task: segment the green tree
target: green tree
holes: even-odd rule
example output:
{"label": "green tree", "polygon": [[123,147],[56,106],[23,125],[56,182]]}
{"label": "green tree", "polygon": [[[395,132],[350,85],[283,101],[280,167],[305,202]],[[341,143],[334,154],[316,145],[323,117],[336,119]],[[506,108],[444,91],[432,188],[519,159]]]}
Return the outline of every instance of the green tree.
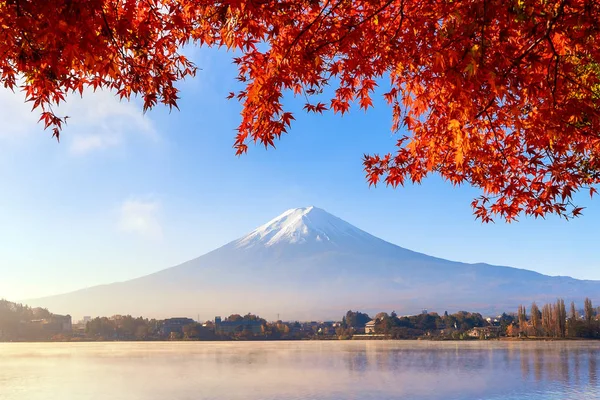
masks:
{"label": "green tree", "polygon": [[231,315],[224,320],[226,321],[235,322],[242,321],[245,319],[239,314],[233,314]]}
{"label": "green tree", "polygon": [[116,330],[117,330],[115,322],[105,317],[97,317],[87,322],[86,327],[86,332],[87,336],[98,339],[114,339],[116,335]]}
{"label": "green tree", "polygon": [[516,318],[512,315],[505,313],[504,313],[500,316],[499,321],[501,329],[501,330],[506,331],[507,327],[514,323],[515,319]]}
{"label": "green tree", "polygon": [[9,302],[5,300],[0,300],[0,340],[4,341],[13,340],[17,338],[18,331],[19,317],[18,313],[16,311],[16,304]]}
{"label": "green tree", "polygon": [[368,314],[356,311],[356,312],[349,310],[343,319],[347,327],[359,328],[363,328],[367,322],[369,322],[371,319]]}
{"label": "green tree", "polygon": [[246,321],[257,321],[266,322],[265,320],[254,314],[249,313],[244,316],[243,315],[243,320]]}

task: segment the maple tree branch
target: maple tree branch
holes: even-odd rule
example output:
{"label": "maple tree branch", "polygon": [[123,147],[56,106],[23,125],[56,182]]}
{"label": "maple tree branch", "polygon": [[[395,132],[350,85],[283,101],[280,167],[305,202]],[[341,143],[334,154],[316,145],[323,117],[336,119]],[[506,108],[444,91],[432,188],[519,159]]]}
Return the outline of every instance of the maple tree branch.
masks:
{"label": "maple tree branch", "polygon": [[[536,48],[539,44],[545,40],[551,41],[550,34],[554,26],[558,19],[563,13],[566,0],[563,0],[556,15],[547,23],[547,28],[544,35],[540,37],[527,47],[527,49],[521,53],[518,57],[513,60],[508,68],[503,75],[503,78],[506,78],[513,69],[519,65],[522,60]],[[476,114],[475,119],[480,118],[485,112],[487,115],[487,110],[493,105],[496,99],[494,95],[486,105],[483,109]],[[554,90],[553,92],[553,98],[554,96]]]}
{"label": "maple tree branch", "polygon": [[[291,51],[297,44],[302,36],[307,33],[310,29],[321,17],[323,13],[328,6],[331,0],[327,0],[325,4],[321,9],[318,15],[306,26],[296,36],[288,47],[286,52],[282,58],[282,62],[287,59]],[[341,3],[339,1],[338,5]]]}
{"label": "maple tree branch", "polygon": [[552,41],[549,36],[547,39],[551,50],[553,54],[553,58],[549,62],[547,70],[547,81],[549,81],[550,70],[554,60],[554,72],[553,81],[551,84],[551,92],[553,103],[554,108],[558,107],[557,106],[556,96],[558,73],[558,68],[560,60],[560,56],[556,49]]}
{"label": "maple tree branch", "polygon": [[399,16],[400,16],[400,20],[397,28],[394,34],[390,39],[390,43],[391,42],[395,41],[400,32],[403,27],[405,16],[404,12],[405,6],[405,0],[402,0],[400,4],[400,9],[397,15],[393,18],[392,22],[395,22],[398,17]]}
{"label": "maple tree branch", "polygon": [[[33,53],[36,57],[41,58],[42,53],[38,47],[34,45],[31,39],[28,34],[29,33],[22,28],[20,30],[20,37],[26,40],[28,46]],[[20,0],[15,0],[14,5],[15,3],[15,8],[17,17],[20,18],[24,17],[37,19],[37,16],[30,13],[24,13],[21,7]]]}
{"label": "maple tree branch", "polygon": [[570,76],[559,72],[559,76],[566,80],[575,85],[579,88],[585,91],[589,94],[594,95],[595,93],[593,89],[591,87],[583,85],[583,84],[577,81]]}
{"label": "maple tree branch", "polygon": [[480,68],[483,68],[485,65],[485,32],[486,24],[487,12],[487,8],[488,0],[484,0],[483,5],[483,19],[481,29],[481,47],[480,64]]}
{"label": "maple tree branch", "polygon": [[[487,114],[487,112],[491,106],[495,103],[496,99],[495,95],[494,97],[492,97],[484,107],[484,108],[477,113],[474,118],[476,120],[480,118],[484,113]],[[489,116],[488,114],[488,118],[489,120]]]}
{"label": "maple tree branch", "polygon": [[497,137],[496,129],[489,113],[488,113],[486,109],[484,112],[487,119],[490,125],[490,128],[492,132],[496,145],[497,149],[501,155],[504,160],[506,165],[510,165],[509,161],[504,152],[504,150],[500,144]]}
{"label": "maple tree branch", "polygon": [[392,4],[395,0],[389,0],[371,14],[366,17],[361,21],[356,24],[352,25],[349,26],[349,29],[354,29],[358,27],[367,21],[371,20],[374,17],[379,14]]}
{"label": "maple tree branch", "polygon": [[544,35],[540,37],[529,46],[516,58],[512,62],[508,69],[504,75],[505,79],[513,69],[519,65],[521,61],[535,49],[542,41],[547,40],[551,40],[550,35],[554,27],[558,20],[564,13],[564,8],[566,4],[567,0],[562,0],[562,1],[555,15],[551,20],[547,21],[546,28]]}
{"label": "maple tree branch", "polygon": [[[351,32],[352,32],[366,22],[370,20],[374,17],[379,14],[392,4],[396,0],[388,0],[387,2],[374,12],[363,19],[357,23],[348,25],[346,27],[346,33],[340,37],[334,40],[325,42],[312,51],[313,54],[319,51],[323,48],[327,46],[333,45],[341,42],[349,36]],[[404,3],[402,2],[402,8]]]}
{"label": "maple tree branch", "polygon": [[115,46],[116,50],[120,53],[124,60],[126,56],[122,50],[121,45],[117,42],[112,30],[107,19],[107,17],[104,11],[105,10],[101,8],[100,10],[102,18],[106,28],[109,37]]}

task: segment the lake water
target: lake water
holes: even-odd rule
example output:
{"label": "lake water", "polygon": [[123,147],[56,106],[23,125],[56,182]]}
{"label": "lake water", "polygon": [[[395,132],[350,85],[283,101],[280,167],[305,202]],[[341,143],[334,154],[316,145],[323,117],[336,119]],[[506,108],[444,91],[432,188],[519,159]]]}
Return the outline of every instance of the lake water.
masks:
{"label": "lake water", "polygon": [[458,399],[464,400],[485,399],[544,399],[600,399],[600,342],[436,342],[315,341],[311,342],[240,342],[106,343],[0,344],[0,400],[192,400],[211,399],[289,400]]}

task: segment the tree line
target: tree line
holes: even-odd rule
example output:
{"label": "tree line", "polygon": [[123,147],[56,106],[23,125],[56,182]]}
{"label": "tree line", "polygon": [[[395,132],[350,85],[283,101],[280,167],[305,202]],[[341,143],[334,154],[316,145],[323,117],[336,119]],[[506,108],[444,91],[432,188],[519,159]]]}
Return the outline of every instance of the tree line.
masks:
{"label": "tree line", "polygon": [[[475,327],[484,327],[490,324],[480,314],[463,311],[452,314],[445,313],[441,316],[437,313],[433,312],[407,316],[398,316],[394,311],[390,314],[383,312],[376,314],[373,320],[375,321],[374,330],[375,334],[385,335],[386,338],[397,339],[412,339],[424,337],[430,338],[463,339],[468,337],[467,333]],[[351,339],[355,334],[363,332],[366,323],[372,320],[367,314],[356,311],[348,311],[342,319],[341,326],[335,331],[339,339]]]}
{"label": "tree line", "polygon": [[[34,308],[0,299],[0,341],[61,340],[125,340],[147,341],[156,340],[299,340],[360,338],[369,322],[373,321],[372,333],[379,337],[391,339],[465,339],[478,337],[477,332],[481,332],[482,337],[493,337],[501,335],[512,337],[532,337],[600,339],[600,307],[594,308],[591,300],[586,298],[580,310],[573,301],[567,309],[563,298],[539,307],[534,301],[528,310],[521,304],[516,312],[485,319],[481,314],[464,311],[442,315],[432,312],[400,317],[394,312],[381,312],[372,317],[365,313],[350,310],[342,317],[341,322],[285,322],[281,321],[269,322],[255,314],[232,314],[222,320],[226,322],[240,322],[239,327],[225,332],[217,330],[213,321],[201,323],[190,319],[172,329],[164,329],[171,321],[129,316],[97,317],[83,324],[74,324],[72,332],[53,334],[38,329],[34,321],[47,320],[57,317],[62,318],[42,308]],[[243,321],[251,321],[260,324],[260,330],[249,330]]]}
{"label": "tree line", "polygon": [[16,340],[22,336],[31,337],[32,335],[28,332],[24,332],[22,324],[23,321],[28,321],[44,319],[49,319],[54,315],[46,309],[42,308],[32,308],[28,306],[7,301],[8,300],[0,299],[0,341],[5,341]]}
{"label": "tree line", "polygon": [[516,320],[508,326],[506,332],[507,336],[532,337],[573,338],[600,338],[600,322],[598,318],[600,315],[600,307],[594,308],[591,299],[587,298],[584,300],[583,309],[578,309],[573,301],[570,304],[569,311],[567,312],[564,300],[559,298],[555,303],[544,304],[541,308],[534,302],[531,304],[529,314],[527,314],[526,307],[522,305],[518,307],[517,316]]}
{"label": "tree line", "polygon": [[[257,315],[249,313],[245,315],[233,314],[223,319],[223,322],[240,322],[239,328],[225,333],[216,331],[214,321],[206,321],[202,323],[197,321],[190,321],[174,329],[165,329],[169,320],[146,319],[141,317],[136,318],[131,316],[98,317],[87,322],[84,333],[80,335],[79,339],[102,341],[107,340],[137,340],[141,341],[152,340],[249,340],[258,339],[267,340],[296,339],[309,338],[307,334],[302,335],[300,322],[290,323],[285,323],[281,321],[269,322]],[[260,324],[260,332],[256,333],[244,327],[244,321],[250,321]]]}

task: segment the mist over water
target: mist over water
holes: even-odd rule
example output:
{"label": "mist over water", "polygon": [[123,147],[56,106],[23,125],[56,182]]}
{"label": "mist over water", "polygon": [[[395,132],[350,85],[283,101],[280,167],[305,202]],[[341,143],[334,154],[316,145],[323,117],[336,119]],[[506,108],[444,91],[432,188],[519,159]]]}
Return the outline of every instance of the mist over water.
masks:
{"label": "mist over water", "polygon": [[19,343],[0,344],[0,400],[61,400],[70,399],[93,400],[160,400],[239,399],[260,400],[291,399],[295,400],[390,399],[544,399],[600,399],[600,342],[538,342],[534,343],[484,342],[366,342],[315,341],[311,342],[266,342],[88,343],[43,344]]}

